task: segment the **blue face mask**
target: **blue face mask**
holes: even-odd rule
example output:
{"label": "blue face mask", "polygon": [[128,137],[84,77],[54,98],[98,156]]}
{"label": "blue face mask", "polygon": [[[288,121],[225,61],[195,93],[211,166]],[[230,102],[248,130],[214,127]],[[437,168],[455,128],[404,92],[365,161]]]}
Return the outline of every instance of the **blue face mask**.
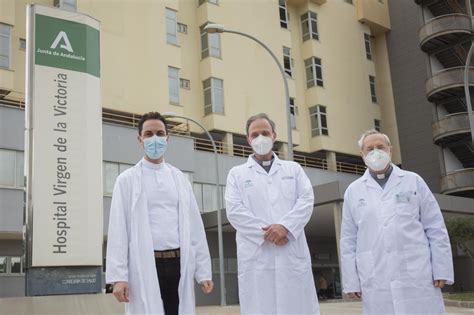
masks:
{"label": "blue face mask", "polygon": [[167,141],[166,137],[159,137],[155,135],[154,136],[147,138],[146,137],[143,141],[144,145],[144,150],[146,154],[150,159],[155,160],[161,158],[166,151],[167,147]]}

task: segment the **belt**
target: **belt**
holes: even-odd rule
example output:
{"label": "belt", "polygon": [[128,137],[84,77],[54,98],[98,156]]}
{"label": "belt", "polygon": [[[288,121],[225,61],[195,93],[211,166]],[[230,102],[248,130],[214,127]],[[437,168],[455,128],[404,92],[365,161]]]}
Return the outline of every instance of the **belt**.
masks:
{"label": "belt", "polygon": [[180,256],[180,250],[179,248],[177,249],[168,250],[160,251],[154,251],[154,254],[155,258],[179,258]]}

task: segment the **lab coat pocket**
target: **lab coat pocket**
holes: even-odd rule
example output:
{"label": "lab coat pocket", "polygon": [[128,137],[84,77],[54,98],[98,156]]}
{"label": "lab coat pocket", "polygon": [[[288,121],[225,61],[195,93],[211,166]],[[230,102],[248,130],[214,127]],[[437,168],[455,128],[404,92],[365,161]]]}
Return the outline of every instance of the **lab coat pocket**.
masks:
{"label": "lab coat pocket", "polygon": [[361,285],[364,286],[374,277],[374,260],[373,255],[371,251],[364,251],[366,252],[358,253],[356,255],[356,262],[358,274],[361,282]]}
{"label": "lab coat pocket", "polygon": [[406,192],[404,193],[400,193],[395,196],[396,212],[399,216],[408,216],[417,217],[419,214],[419,210],[418,201],[416,193],[412,192]]}
{"label": "lab coat pocket", "polygon": [[430,282],[432,281],[432,269],[430,261],[430,252],[428,246],[420,244],[414,245],[405,245],[403,251],[404,259],[406,266],[406,271],[409,277],[413,279]]}
{"label": "lab coat pocket", "polygon": [[296,181],[293,179],[282,179],[281,182],[281,187],[282,195],[286,198],[292,200],[293,200],[297,197],[295,196],[296,190]]}

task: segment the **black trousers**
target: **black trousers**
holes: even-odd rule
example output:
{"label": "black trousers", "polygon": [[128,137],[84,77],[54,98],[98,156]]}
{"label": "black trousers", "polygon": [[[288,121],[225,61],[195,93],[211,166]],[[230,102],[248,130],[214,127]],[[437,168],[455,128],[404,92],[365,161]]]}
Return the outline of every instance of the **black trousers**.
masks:
{"label": "black trousers", "polygon": [[156,265],[159,283],[165,314],[166,315],[178,315],[179,305],[179,298],[178,289],[180,278],[180,258],[178,257],[176,258],[155,258],[155,263]]}

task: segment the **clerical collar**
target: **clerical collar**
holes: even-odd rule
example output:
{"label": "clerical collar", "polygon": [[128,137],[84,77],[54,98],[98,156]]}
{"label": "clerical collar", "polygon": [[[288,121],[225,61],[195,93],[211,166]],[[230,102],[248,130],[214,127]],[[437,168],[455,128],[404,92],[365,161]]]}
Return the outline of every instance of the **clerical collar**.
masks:
{"label": "clerical collar", "polygon": [[160,163],[156,164],[149,161],[144,158],[142,160],[142,165],[148,169],[158,170],[162,168],[163,168],[164,164],[164,160]]}
{"label": "clerical collar", "polygon": [[393,169],[392,165],[389,165],[389,167],[386,172],[381,174],[377,174],[369,170],[370,174],[373,178],[378,180],[382,180],[389,177]]}

